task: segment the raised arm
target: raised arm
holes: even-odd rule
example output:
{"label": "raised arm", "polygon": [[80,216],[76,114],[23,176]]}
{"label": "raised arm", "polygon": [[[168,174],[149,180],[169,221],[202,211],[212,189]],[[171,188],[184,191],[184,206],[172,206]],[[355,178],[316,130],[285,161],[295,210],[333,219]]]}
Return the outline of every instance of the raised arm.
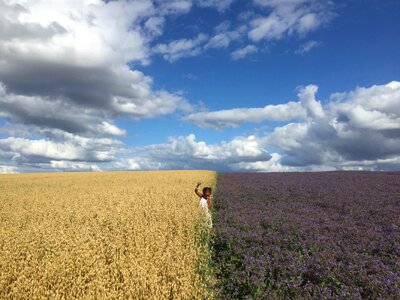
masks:
{"label": "raised arm", "polygon": [[199,192],[198,188],[201,184],[199,181],[195,189],[195,193],[200,197],[201,197],[204,195],[200,192]]}

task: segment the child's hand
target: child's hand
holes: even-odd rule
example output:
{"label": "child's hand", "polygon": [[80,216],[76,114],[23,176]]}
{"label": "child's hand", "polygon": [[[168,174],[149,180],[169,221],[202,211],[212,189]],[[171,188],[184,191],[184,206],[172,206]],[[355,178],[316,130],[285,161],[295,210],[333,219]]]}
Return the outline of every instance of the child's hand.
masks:
{"label": "child's hand", "polygon": [[201,182],[198,182],[197,185],[197,187],[201,185]]}

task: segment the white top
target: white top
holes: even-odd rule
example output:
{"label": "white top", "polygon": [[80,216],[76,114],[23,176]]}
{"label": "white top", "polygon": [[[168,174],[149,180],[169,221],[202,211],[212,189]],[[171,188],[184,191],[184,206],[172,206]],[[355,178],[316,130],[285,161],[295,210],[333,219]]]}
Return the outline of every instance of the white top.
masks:
{"label": "white top", "polygon": [[213,227],[212,222],[212,218],[210,210],[208,208],[207,201],[208,200],[202,197],[201,197],[200,201],[199,206],[203,208],[205,212],[206,213],[208,226],[211,228]]}
{"label": "white top", "polygon": [[200,201],[199,206],[204,208],[204,209],[208,210],[208,208],[207,199],[206,199],[203,197],[201,197]]}

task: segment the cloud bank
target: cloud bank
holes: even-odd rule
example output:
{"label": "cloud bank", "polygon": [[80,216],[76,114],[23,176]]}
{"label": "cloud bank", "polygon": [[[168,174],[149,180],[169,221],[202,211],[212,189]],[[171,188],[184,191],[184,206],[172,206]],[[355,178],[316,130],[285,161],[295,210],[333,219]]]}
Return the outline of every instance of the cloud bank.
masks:
{"label": "cloud bank", "polygon": [[152,89],[153,79],[134,67],[151,63],[150,42],[161,33],[166,16],[187,12],[192,3],[182,1],[106,1],[97,0],[48,2],[44,1],[0,1],[0,105],[0,117],[7,121],[0,129],[0,133],[9,137],[0,139],[0,162],[7,162],[1,170],[18,171],[7,166],[10,161],[19,165],[19,169],[23,170],[30,167],[73,170],[77,169],[100,170],[94,163],[112,161],[122,143],[116,138],[125,136],[128,132],[114,123],[117,116],[127,116],[134,120],[171,114],[179,110],[188,112],[192,109],[191,104],[178,93]]}
{"label": "cloud bank", "polygon": [[187,136],[170,137],[168,143],[151,145],[135,148],[130,151],[132,153],[138,153],[132,158],[121,159],[117,164],[120,168],[126,168],[135,170],[150,169],[213,169],[222,171],[239,170],[240,163],[245,162],[261,162],[268,161],[273,157],[262,148],[260,139],[254,136],[239,136],[234,138],[228,142],[224,141],[218,144],[212,144],[210,145],[203,141],[197,141],[194,133]]}
{"label": "cloud bank", "polygon": [[[358,169],[400,169],[400,81],[366,87],[358,87],[351,91],[332,94],[324,103],[317,99],[318,86],[311,84],[298,90],[297,101],[252,108],[246,107],[194,113],[192,106],[182,93],[153,88],[153,79],[137,69],[151,63],[152,56],[159,55],[171,62],[187,57],[192,57],[212,49],[229,49],[233,60],[242,59],[258,51],[259,43],[274,41],[294,36],[303,37],[329,23],[334,16],[331,1],[296,0],[254,0],[253,7],[260,9],[258,13],[243,15],[238,25],[225,21],[216,26],[212,32],[161,43],[156,39],[162,35],[168,16],[185,14],[195,7],[205,9],[214,9],[223,16],[235,1],[187,0],[164,1],[160,0],[114,1],[89,0],[81,1],[0,1],[0,118],[6,122],[0,127],[0,173],[8,173],[41,170],[95,171],[119,169],[213,169],[221,171],[280,171]],[[286,122],[267,133],[242,135],[214,144],[199,140],[192,133],[168,138],[167,142],[128,149],[119,139],[129,134],[116,120],[121,115],[137,121],[172,114],[178,111],[184,113],[183,120],[207,129],[237,128],[246,123]],[[298,54],[306,53],[319,45],[310,41],[300,46]]]}
{"label": "cloud bank", "polygon": [[[152,89],[152,79],[139,71],[129,68],[128,63],[136,62],[142,64],[149,63],[149,44],[157,23],[154,19],[156,9],[151,1],[114,1],[110,2],[96,1],[66,1],[49,4],[45,1],[28,1],[23,4],[10,4],[1,0],[0,8],[7,13],[1,15],[0,22],[3,26],[0,33],[0,113],[12,122],[41,126],[55,127],[75,134],[98,133],[121,135],[122,131],[112,124],[112,119],[119,115],[129,115],[135,118],[148,118],[172,113],[178,109],[189,110],[191,105],[178,94]],[[80,122],[79,112],[84,112],[83,117],[86,122]],[[46,115],[41,115],[44,110]]]}
{"label": "cloud bank", "polygon": [[374,85],[370,87],[358,87],[349,92],[332,94],[324,106],[316,97],[318,86],[309,85],[298,90],[298,102],[291,101],[285,104],[269,105],[263,108],[244,108],[201,113],[188,115],[185,119],[203,127],[221,130],[226,127],[237,127],[246,122],[277,121],[288,121],[285,125],[275,127],[269,134],[261,135],[241,136],[220,144],[209,145],[202,141],[197,141],[194,135],[183,136],[170,138],[169,143],[152,145],[133,149],[131,153],[142,152],[135,157],[121,160],[119,167],[127,166],[131,169],[171,169],[212,168],[222,171],[268,171],[272,172],[289,171],[367,170],[400,170],[400,82],[395,81],[382,85]]}

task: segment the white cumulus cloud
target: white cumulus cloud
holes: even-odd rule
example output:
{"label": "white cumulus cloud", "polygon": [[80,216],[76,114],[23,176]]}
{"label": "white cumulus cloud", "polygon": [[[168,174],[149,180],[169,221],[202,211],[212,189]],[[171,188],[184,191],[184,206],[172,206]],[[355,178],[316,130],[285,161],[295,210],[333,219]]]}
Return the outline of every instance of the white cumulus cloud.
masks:
{"label": "white cumulus cloud", "polygon": [[[265,136],[260,138],[261,144],[266,149],[272,147],[279,150],[279,170],[325,170],[362,168],[371,170],[382,169],[386,170],[399,168],[398,159],[400,155],[400,82],[395,81],[382,85],[374,85],[370,87],[358,87],[352,91],[332,94],[324,105],[315,97],[318,90],[316,84],[298,88],[298,102],[291,101],[287,103],[274,105],[268,105],[262,108],[238,108],[215,111],[205,111],[188,115],[183,119],[201,127],[221,130],[227,127],[237,127],[244,122],[278,121],[290,121],[286,125],[275,127],[273,131]],[[260,170],[274,169],[270,162],[244,162],[238,163],[237,168]]]}
{"label": "white cumulus cloud", "polygon": [[396,162],[400,156],[400,83],[395,81],[387,84],[358,88],[350,92],[332,94],[329,102],[323,110],[315,100],[316,86],[304,91],[302,102],[308,104],[308,118],[302,122],[290,123],[280,127],[276,127],[272,133],[266,137],[266,143],[282,150],[281,164],[301,167],[313,165],[320,166],[363,168],[373,170],[388,169],[395,169],[400,167]]}
{"label": "white cumulus cloud", "polygon": [[248,33],[249,38],[254,41],[259,41],[264,39],[269,40],[278,40],[288,36],[297,34],[301,36],[306,34],[311,31],[315,30],[330,21],[334,15],[331,8],[331,1],[303,0],[253,0],[256,4],[264,8],[269,13],[265,16],[253,18],[251,24],[251,29]]}
{"label": "white cumulus cloud", "polygon": [[317,41],[311,40],[312,41],[307,41],[307,42],[299,46],[299,48],[294,52],[297,54],[304,54],[311,51],[313,49],[318,47],[322,45],[322,43]]}
{"label": "white cumulus cloud", "polygon": [[190,39],[183,39],[175,40],[167,44],[159,44],[154,47],[154,52],[162,54],[165,59],[171,62],[177,61],[179,59],[185,57],[189,57],[199,55],[203,51],[202,47],[204,43],[207,39],[207,35],[203,34],[199,34],[196,38]]}
{"label": "white cumulus cloud", "polygon": [[[172,113],[178,109],[190,109],[190,104],[178,94],[162,90],[152,90],[153,79],[141,72],[129,67],[127,63],[149,64],[151,52],[149,44],[155,36],[161,34],[164,22],[164,15],[160,15],[152,1],[103,1],[99,0],[47,2],[49,1],[1,1],[0,34],[0,113],[12,122],[41,126],[55,127],[74,133],[94,132],[104,122],[111,123],[114,117],[121,114],[130,115],[134,118],[146,118]],[[118,132],[107,130],[111,134]],[[82,120],[77,116],[83,114]]]}
{"label": "white cumulus cloud", "polygon": [[271,155],[266,152],[263,148],[262,140],[255,136],[239,136],[234,138],[228,142],[223,141],[218,144],[208,144],[203,141],[197,141],[195,134],[190,134],[186,136],[170,137],[167,144],[155,144],[131,149],[130,153],[135,156],[119,159],[115,165],[120,168],[143,169],[207,169],[232,170],[237,162],[248,162],[267,161],[271,159]]}
{"label": "white cumulus cloud", "polygon": [[235,60],[241,59],[253,53],[259,52],[256,46],[252,45],[248,45],[244,47],[234,50],[231,54],[232,59]]}
{"label": "white cumulus cloud", "polygon": [[300,101],[296,102],[292,101],[284,104],[268,105],[262,108],[238,108],[215,111],[206,111],[199,113],[193,113],[186,116],[182,119],[196,124],[201,127],[208,128],[221,129],[227,127],[237,127],[241,124],[247,122],[260,122],[265,120],[274,121],[289,121],[294,119],[317,118],[322,118],[325,114],[321,104],[315,97],[318,87],[314,85],[308,85],[308,86],[300,88],[298,94]]}

